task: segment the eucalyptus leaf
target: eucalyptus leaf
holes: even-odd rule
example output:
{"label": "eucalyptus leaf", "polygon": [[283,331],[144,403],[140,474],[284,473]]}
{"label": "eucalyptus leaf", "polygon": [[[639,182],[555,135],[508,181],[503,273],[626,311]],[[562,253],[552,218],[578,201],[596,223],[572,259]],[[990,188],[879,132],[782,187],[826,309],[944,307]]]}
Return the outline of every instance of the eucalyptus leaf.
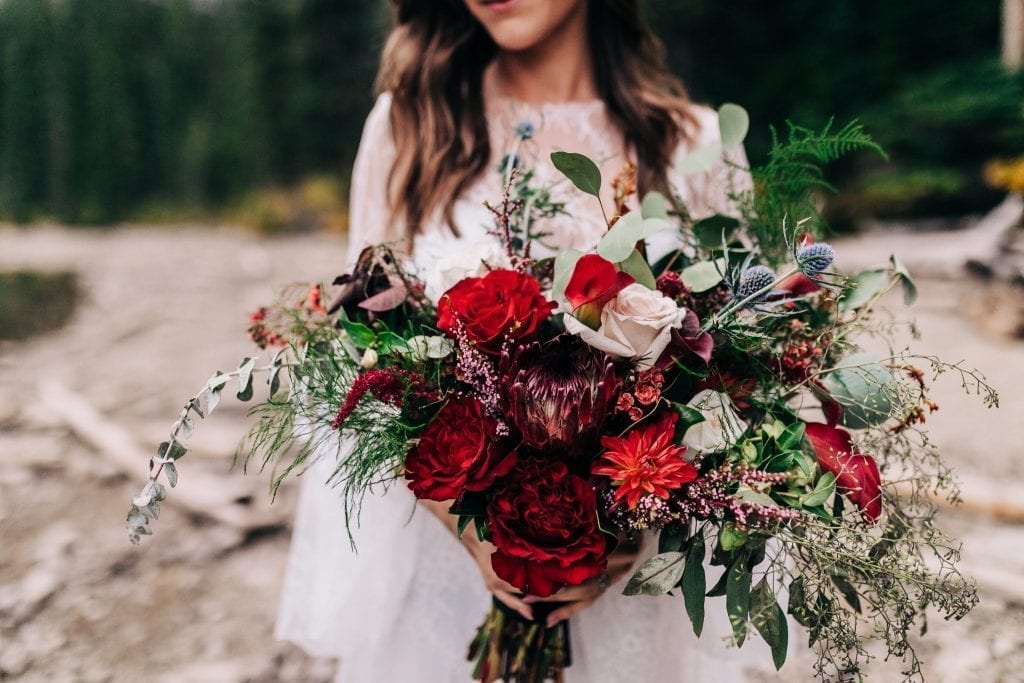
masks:
{"label": "eucalyptus leaf", "polygon": [[724,280],[725,264],[724,259],[717,259],[713,261],[701,261],[682,270],[679,277],[689,289],[696,293],[708,291],[718,286]]}
{"label": "eucalyptus leaf", "polygon": [[191,410],[192,410],[202,419],[206,418],[201,403],[200,397],[194,397],[189,400],[189,406]]}
{"label": "eucalyptus leaf", "polygon": [[877,295],[886,288],[890,281],[890,276],[885,268],[875,268],[860,272],[850,278],[845,289],[840,302],[841,308],[845,310],[856,310],[867,304]]}
{"label": "eucalyptus leaf", "polygon": [[668,220],[669,216],[669,205],[668,201],[664,195],[655,191],[649,191],[643,198],[641,205],[641,213],[644,218],[659,218]]}
{"label": "eucalyptus leaf", "polygon": [[637,242],[643,239],[644,227],[644,220],[639,212],[630,212],[618,220],[613,227],[604,234],[597,246],[596,251],[603,258],[613,263],[618,263],[627,259],[631,253],[635,250]]}
{"label": "eucalyptus leaf", "polygon": [[702,631],[705,613],[705,602],[706,580],[704,565],[705,553],[705,545],[703,537],[698,533],[691,543],[686,555],[686,562],[681,584],[686,611],[694,630],[695,635],[699,637]]}
{"label": "eucalyptus leaf", "polygon": [[602,181],[600,170],[594,162],[584,155],[576,153],[557,151],[550,155],[551,160],[556,169],[566,176],[579,190],[599,198]]}
{"label": "eucalyptus leaf", "polygon": [[577,262],[584,254],[578,250],[568,249],[559,253],[554,262],[554,270],[552,288],[552,295],[556,301],[565,302],[564,292],[567,285],[571,278]]}
{"label": "eucalyptus leaf", "polygon": [[172,460],[176,460],[181,458],[188,452],[187,448],[177,441],[176,440],[172,442],[166,440],[159,445],[157,453],[160,458],[168,458]]}
{"label": "eucalyptus leaf", "polygon": [[218,391],[224,387],[230,380],[230,375],[217,371],[208,381],[207,386],[213,391]]}
{"label": "eucalyptus leaf", "polygon": [[870,353],[858,353],[846,357],[838,364],[839,368],[831,372],[824,378],[823,383],[827,391],[842,407],[842,424],[852,429],[862,429],[880,425],[891,417],[899,403],[898,386],[890,371],[882,365],[880,357]]}
{"label": "eucalyptus leaf", "polygon": [[182,418],[182,422],[181,424],[184,435],[187,438],[192,436],[194,432],[194,423],[187,415]]}
{"label": "eucalyptus leaf", "polygon": [[656,280],[651,269],[646,260],[638,250],[634,249],[628,258],[623,261],[619,264],[621,270],[630,275],[639,283],[652,290],[656,289]]}
{"label": "eucalyptus leaf", "polygon": [[725,103],[718,109],[718,119],[722,143],[722,147],[728,152],[741,145],[749,132],[750,120],[749,115],[743,107],[732,103]]}
{"label": "eucalyptus leaf", "polygon": [[720,143],[716,143],[711,146],[696,150],[686,155],[677,166],[677,170],[680,175],[689,175],[709,171],[721,159],[723,148]]}
{"label": "eucalyptus leaf", "polygon": [[165,463],[163,470],[166,476],[167,476],[168,482],[173,489],[176,485],[178,480],[178,475],[176,467],[173,463]]}
{"label": "eucalyptus leaf", "polygon": [[659,554],[647,560],[630,579],[623,592],[626,595],[661,595],[668,592],[679,583],[685,569],[685,555],[680,552],[669,552]]}
{"label": "eucalyptus leaf", "polygon": [[215,390],[208,386],[201,392],[200,397],[201,401],[205,407],[205,415],[211,415],[220,403],[220,390],[219,388]]}
{"label": "eucalyptus leaf", "polygon": [[890,258],[890,263],[896,276],[900,281],[903,288],[904,300],[904,304],[908,306],[913,304],[917,298],[917,288],[904,264],[894,254]]}
{"label": "eucalyptus leaf", "polygon": [[145,527],[148,523],[147,517],[140,511],[133,511],[128,515],[127,520],[128,526],[134,529],[137,529],[141,527]]}
{"label": "eucalyptus leaf", "polygon": [[452,353],[453,347],[451,343],[447,338],[440,336],[434,336],[418,335],[407,340],[408,352],[415,358],[422,360],[438,360],[446,357]]}
{"label": "eucalyptus leaf", "polygon": [[253,378],[252,374],[255,366],[256,359],[247,357],[243,360],[238,369],[238,391],[236,395],[237,399],[244,402],[250,400],[253,395]]}
{"label": "eucalyptus leaf", "polygon": [[280,388],[280,373],[283,366],[275,365],[271,370],[268,377],[269,391],[269,397],[272,398],[277,394]]}

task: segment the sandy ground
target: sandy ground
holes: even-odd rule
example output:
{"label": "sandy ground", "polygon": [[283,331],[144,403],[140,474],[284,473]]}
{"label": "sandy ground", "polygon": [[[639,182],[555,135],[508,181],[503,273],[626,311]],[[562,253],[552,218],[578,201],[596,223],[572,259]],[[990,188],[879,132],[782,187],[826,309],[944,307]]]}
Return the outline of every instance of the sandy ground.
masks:
{"label": "sandy ground", "polygon": [[[155,525],[157,536],[137,548],[129,545],[122,525],[127,502],[139,485],[145,461],[131,478],[70,431],[40,399],[40,386],[54,380],[83,396],[105,419],[130,432],[141,447],[158,442],[182,402],[217,368],[230,369],[252,349],[245,336],[247,312],[272,299],[274,287],[295,278],[330,280],[343,252],[340,238],[319,234],[271,240],[224,228],[126,228],[102,233],[45,226],[26,231],[0,227],[0,269],[77,270],[86,296],[69,325],[54,334],[0,347],[0,681],[224,681],[330,681],[334,666],[273,640],[272,632],[295,492],[287,487],[271,509],[266,503],[267,476],[246,477],[254,515],[269,513],[281,522],[279,527],[248,534],[168,506]],[[847,268],[884,261],[892,249],[900,251],[918,275],[923,297],[912,313],[923,336],[918,348],[951,360],[966,359],[986,373],[1001,392],[1003,409],[989,412],[977,400],[964,398],[957,380],[944,376],[934,389],[942,410],[933,418],[933,435],[979,497],[1002,495],[1024,472],[1020,446],[1024,408],[1024,344],[994,334],[1001,308],[961,274],[962,246],[956,234],[924,236],[870,235],[838,246]],[[1024,681],[1024,528],[964,509],[944,514],[942,524],[966,540],[964,566],[978,577],[983,602],[961,623],[932,622],[922,644],[929,681]],[[227,401],[214,420],[200,424],[192,441],[195,450],[182,465],[182,489],[190,485],[189,473],[201,470],[229,486],[241,477],[231,470],[231,452],[244,427],[244,408]],[[779,680],[806,680],[806,670],[786,668]],[[880,667],[876,680],[896,680],[897,668]]]}

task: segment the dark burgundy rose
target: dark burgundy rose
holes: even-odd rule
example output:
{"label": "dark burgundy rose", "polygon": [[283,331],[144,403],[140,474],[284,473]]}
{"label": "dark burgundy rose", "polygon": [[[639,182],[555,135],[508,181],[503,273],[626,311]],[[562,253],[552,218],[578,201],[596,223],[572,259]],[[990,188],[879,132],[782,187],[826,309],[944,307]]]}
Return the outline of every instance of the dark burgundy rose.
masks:
{"label": "dark burgundy rose", "polygon": [[455,339],[461,327],[469,340],[485,353],[499,354],[507,337],[517,342],[528,341],[556,307],[555,303],[547,300],[540,294],[540,285],[534,277],[510,270],[492,270],[484,276],[463,279],[441,296],[438,306],[438,329]]}
{"label": "dark burgundy rose", "polygon": [[499,577],[528,594],[545,598],[566,586],[579,585],[602,574],[607,566],[607,542],[599,528],[596,493],[588,481],[570,472],[564,462],[522,457],[518,464],[488,507],[489,530],[497,550],[492,556],[492,567]]}
{"label": "dark burgundy rose", "polygon": [[516,456],[495,439],[496,422],[486,415],[480,402],[473,397],[452,399],[440,410],[423,431],[417,444],[407,455],[405,465],[405,477],[410,488],[418,498],[439,501],[454,500],[466,492],[479,492],[491,486],[497,477],[507,474],[515,466]]}
{"label": "dark burgundy rose", "polygon": [[529,447],[577,450],[596,440],[617,399],[620,382],[614,365],[605,354],[592,348],[574,335],[562,335],[544,345],[532,344],[502,358],[500,366],[504,385],[506,413]]}

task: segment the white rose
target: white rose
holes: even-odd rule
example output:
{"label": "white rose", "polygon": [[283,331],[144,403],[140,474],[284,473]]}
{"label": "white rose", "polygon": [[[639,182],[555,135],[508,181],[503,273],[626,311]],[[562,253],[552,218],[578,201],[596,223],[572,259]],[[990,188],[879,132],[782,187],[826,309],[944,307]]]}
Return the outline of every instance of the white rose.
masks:
{"label": "white rose", "polygon": [[606,304],[601,313],[600,326],[597,330],[591,329],[570,315],[565,315],[564,322],[567,332],[578,335],[591,346],[614,356],[639,359],[638,368],[647,370],[653,366],[670,342],[672,329],[681,327],[687,311],[680,307],[671,299],[640,284],[634,283],[621,290],[617,296]]}
{"label": "white rose", "polygon": [[703,390],[693,397],[687,405],[702,414],[705,420],[692,426],[684,433],[683,444],[695,455],[699,452],[712,452],[721,451],[737,442],[747,428],[747,424],[741,419],[727,394],[710,390]]}
{"label": "white rose", "polygon": [[501,245],[492,242],[474,244],[439,258],[428,276],[428,296],[435,301],[444,293],[460,281],[469,277],[479,277],[494,269],[509,268],[511,264],[507,254]]}

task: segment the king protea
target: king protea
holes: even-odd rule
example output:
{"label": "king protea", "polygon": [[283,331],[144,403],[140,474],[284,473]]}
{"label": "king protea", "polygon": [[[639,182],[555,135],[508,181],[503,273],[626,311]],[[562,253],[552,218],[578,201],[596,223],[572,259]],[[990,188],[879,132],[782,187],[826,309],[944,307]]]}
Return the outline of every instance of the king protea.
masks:
{"label": "king protea", "polygon": [[620,382],[615,366],[604,354],[594,350],[574,336],[562,335],[544,345],[533,343],[503,357],[501,366],[506,395],[507,415],[521,435],[524,445],[535,449],[556,448],[574,452],[596,445],[596,440],[615,402]]}

